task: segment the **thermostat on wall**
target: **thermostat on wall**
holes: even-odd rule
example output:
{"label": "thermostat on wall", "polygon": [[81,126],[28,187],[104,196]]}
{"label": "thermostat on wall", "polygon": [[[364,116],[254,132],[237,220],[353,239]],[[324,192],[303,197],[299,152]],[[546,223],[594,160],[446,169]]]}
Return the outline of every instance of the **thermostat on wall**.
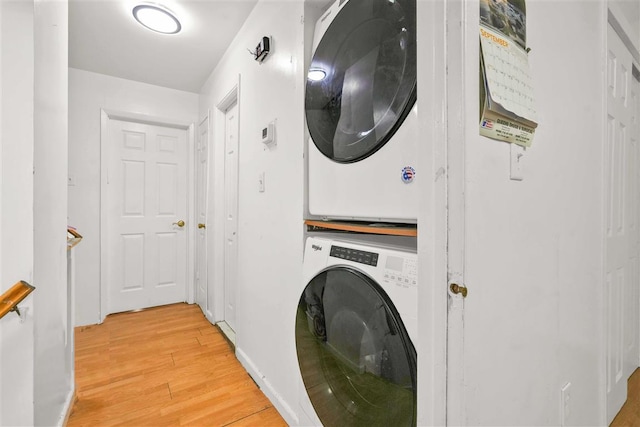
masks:
{"label": "thermostat on wall", "polygon": [[261,142],[268,146],[275,145],[275,122],[270,122],[266,127],[262,129],[262,135]]}

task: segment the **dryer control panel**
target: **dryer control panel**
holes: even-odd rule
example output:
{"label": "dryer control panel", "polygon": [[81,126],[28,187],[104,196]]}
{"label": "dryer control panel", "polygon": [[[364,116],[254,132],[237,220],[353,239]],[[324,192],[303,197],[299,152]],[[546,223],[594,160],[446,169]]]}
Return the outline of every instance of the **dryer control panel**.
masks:
{"label": "dryer control panel", "polygon": [[377,253],[360,250],[332,245],[331,247],[330,256],[333,257],[364,264],[376,267],[378,262],[379,255]]}
{"label": "dryer control panel", "polygon": [[395,284],[405,288],[413,287],[417,286],[417,259],[394,256],[387,256],[385,266],[383,280],[388,283],[395,283]]}

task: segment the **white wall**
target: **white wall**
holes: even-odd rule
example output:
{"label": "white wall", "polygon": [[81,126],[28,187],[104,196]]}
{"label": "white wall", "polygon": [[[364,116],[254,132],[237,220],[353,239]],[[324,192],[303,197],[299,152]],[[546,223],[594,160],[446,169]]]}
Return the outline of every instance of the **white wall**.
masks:
{"label": "white wall", "polygon": [[67,10],[67,1],[53,2],[0,2],[1,34],[2,144],[2,249],[0,287],[2,292],[19,280],[25,280],[36,286],[36,291],[19,305],[25,319],[23,324],[15,314],[10,313],[0,321],[0,397],[0,425],[60,425],[66,413],[72,392],[71,379],[73,375],[67,362],[73,349],[65,344],[67,309],[66,268],[66,136]]}
{"label": "white wall", "polygon": [[61,425],[72,399],[74,387],[72,383],[73,373],[69,361],[73,353],[67,326],[68,307],[66,234],[67,218],[67,147],[68,6],[66,1],[46,2],[37,0],[34,4],[35,18],[35,123],[34,172],[34,283],[38,288],[34,294],[35,316],[35,396],[35,425]]}
{"label": "white wall", "polygon": [[465,422],[470,425],[561,425],[560,390],[566,382],[571,382],[571,408],[565,425],[597,425],[603,422],[604,385],[602,305],[603,146],[604,100],[603,54],[605,50],[606,10],[603,2],[574,1],[559,2],[527,1],[527,43],[532,49],[529,55],[539,122],[533,145],[524,155],[524,182],[509,180],[509,145],[478,136],[478,2],[467,2],[465,86],[465,248],[465,283],[470,290],[464,304],[464,386]]}
{"label": "white wall", "polygon": [[69,187],[69,225],[75,226],[83,237],[82,243],[75,248],[76,276],[75,280],[76,298],[76,326],[99,323],[103,320],[100,316],[100,109],[109,109],[189,122],[198,123],[198,94],[169,89],[71,68],[69,72],[69,174],[75,179],[75,185]]}
{"label": "white wall", "polygon": [[[2,236],[1,251],[0,292],[4,292],[20,279],[32,283],[33,273],[33,170],[34,146],[33,117],[34,47],[34,20],[33,1],[11,2],[1,1],[0,6],[0,62],[1,113],[0,143],[2,151],[1,203],[0,228]],[[32,294],[20,304],[20,308],[28,313],[25,322],[21,323],[15,313],[8,313],[0,322],[0,422],[2,426],[34,425],[34,300]]]}
{"label": "white wall", "polygon": [[[238,253],[239,273],[236,300],[236,349],[239,358],[288,422],[297,424],[296,406],[297,366],[294,342],[295,309],[299,296],[303,245],[303,162],[304,132],[303,123],[304,57],[303,1],[273,1],[259,2],[203,88],[200,100],[201,115],[212,110],[212,182],[210,197],[209,223],[215,226],[208,228],[211,239],[209,289],[209,305],[214,321],[223,319],[222,300],[223,197],[224,157],[223,143],[224,131],[223,115],[215,107],[240,79],[239,114],[239,200]],[[265,34],[273,37],[273,51],[263,64],[256,63],[246,50],[253,48]],[[260,141],[261,129],[276,118],[277,148],[265,149]],[[258,193],[258,175],[265,171],[266,192]]]}
{"label": "white wall", "polygon": [[[4,47],[1,41],[3,39],[2,32],[3,25],[2,21],[3,9],[0,5],[0,99],[2,99],[3,92],[2,88],[5,81],[2,79],[3,71],[2,63],[3,65]],[[2,186],[3,179],[2,174],[2,149],[4,138],[2,123],[4,119],[2,102],[0,102],[0,190]],[[0,373],[4,373],[3,356],[3,347],[0,346]],[[0,273],[2,270],[2,246],[0,243]],[[0,343],[4,342],[2,338],[4,328],[0,326]],[[0,404],[0,423],[2,423],[3,417],[3,408]],[[0,402],[3,402],[3,389],[0,385]],[[2,224],[0,220],[0,242],[2,242]],[[0,197],[0,212],[2,212],[3,204],[2,197]],[[1,274],[0,275],[0,280],[4,280]]]}
{"label": "white wall", "polygon": [[[617,23],[624,31],[633,45],[636,51],[635,53],[640,53],[640,3],[636,0],[608,0],[607,4],[610,10],[613,14]],[[638,61],[639,57],[635,57],[636,61]]]}

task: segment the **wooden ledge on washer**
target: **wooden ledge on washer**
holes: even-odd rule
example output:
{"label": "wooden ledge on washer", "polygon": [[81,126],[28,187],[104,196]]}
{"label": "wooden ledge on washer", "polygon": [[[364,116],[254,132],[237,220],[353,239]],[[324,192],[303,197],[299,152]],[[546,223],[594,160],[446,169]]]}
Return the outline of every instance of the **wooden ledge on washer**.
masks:
{"label": "wooden ledge on washer", "polygon": [[377,223],[357,222],[329,221],[315,220],[304,220],[307,227],[307,231],[339,231],[361,233],[414,237],[417,237],[417,226],[414,224]]}
{"label": "wooden ledge on washer", "polygon": [[13,285],[10,289],[0,296],[0,318],[4,317],[8,313],[14,311],[21,317],[21,314],[17,305],[29,295],[36,288],[24,281],[20,281]]}

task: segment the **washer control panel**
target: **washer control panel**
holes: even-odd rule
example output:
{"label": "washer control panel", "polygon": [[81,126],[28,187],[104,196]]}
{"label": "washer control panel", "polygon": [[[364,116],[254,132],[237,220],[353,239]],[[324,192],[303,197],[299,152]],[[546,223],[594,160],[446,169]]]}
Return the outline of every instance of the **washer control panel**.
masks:
{"label": "washer control panel", "polygon": [[417,259],[393,256],[387,256],[384,268],[384,273],[383,280],[388,283],[393,283],[404,288],[415,287],[417,286]]}
{"label": "washer control panel", "polygon": [[333,257],[364,264],[376,267],[378,262],[379,255],[377,253],[360,250],[332,245],[330,252],[330,256]]}

